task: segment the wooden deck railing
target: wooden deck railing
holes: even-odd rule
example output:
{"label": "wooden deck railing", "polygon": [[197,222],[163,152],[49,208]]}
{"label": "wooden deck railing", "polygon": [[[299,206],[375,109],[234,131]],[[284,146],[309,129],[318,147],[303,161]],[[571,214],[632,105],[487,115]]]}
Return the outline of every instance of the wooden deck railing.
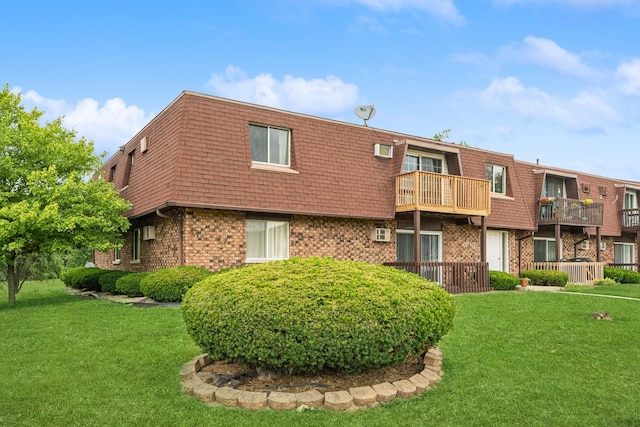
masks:
{"label": "wooden deck railing", "polygon": [[569,277],[568,283],[587,284],[592,284],[596,281],[604,278],[604,269],[605,263],[601,262],[534,262],[525,264],[524,269],[527,270],[555,270],[567,273]]}
{"label": "wooden deck railing", "polygon": [[609,267],[629,270],[638,271],[638,265],[634,263],[608,263],[607,266]]}
{"label": "wooden deck railing", "polygon": [[622,209],[622,231],[636,231],[640,230],[640,211],[639,207],[634,209]]}
{"label": "wooden deck railing", "polygon": [[592,202],[588,204],[576,199],[559,198],[555,198],[549,201],[539,201],[539,210],[538,223],[542,225],[549,224],[573,225],[582,226],[601,226],[603,223],[603,212],[604,204]]}
{"label": "wooden deck railing", "polygon": [[488,216],[490,212],[490,182],[486,180],[450,175],[418,171],[397,175],[396,180],[396,211],[401,212],[418,210],[423,211],[478,216]]}
{"label": "wooden deck railing", "polygon": [[489,283],[488,263],[480,263],[430,262],[391,262],[384,265],[407,271],[416,274],[431,281],[438,283],[451,294],[487,292],[491,290]]}

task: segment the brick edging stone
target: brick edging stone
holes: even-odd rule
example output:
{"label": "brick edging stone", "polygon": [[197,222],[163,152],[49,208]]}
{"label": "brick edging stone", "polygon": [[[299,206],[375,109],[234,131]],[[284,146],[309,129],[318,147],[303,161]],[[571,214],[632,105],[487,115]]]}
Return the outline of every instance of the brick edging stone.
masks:
{"label": "brick edging stone", "polygon": [[314,408],[323,408],[334,411],[340,411],[369,408],[377,406],[382,402],[388,402],[396,398],[408,398],[422,393],[440,380],[442,376],[442,352],[437,348],[431,348],[424,354],[424,368],[422,372],[414,375],[410,378],[396,381],[392,383],[386,382],[369,386],[354,387],[344,390],[321,393],[318,389],[299,393],[285,392],[266,392],[244,391],[228,387],[218,387],[211,384],[211,376],[201,372],[203,368],[213,362],[207,353],[200,355],[183,365],[180,371],[182,387],[183,391],[208,404],[242,408],[248,410],[260,410],[264,409],[283,410]]}

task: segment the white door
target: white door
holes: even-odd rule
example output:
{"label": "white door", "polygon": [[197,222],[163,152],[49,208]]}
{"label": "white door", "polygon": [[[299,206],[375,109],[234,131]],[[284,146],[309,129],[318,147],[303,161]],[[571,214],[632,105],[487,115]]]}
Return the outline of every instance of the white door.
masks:
{"label": "white door", "polygon": [[508,272],[508,249],[507,238],[508,234],[506,232],[498,231],[487,231],[487,260],[489,264],[489,269],[492,270]]}

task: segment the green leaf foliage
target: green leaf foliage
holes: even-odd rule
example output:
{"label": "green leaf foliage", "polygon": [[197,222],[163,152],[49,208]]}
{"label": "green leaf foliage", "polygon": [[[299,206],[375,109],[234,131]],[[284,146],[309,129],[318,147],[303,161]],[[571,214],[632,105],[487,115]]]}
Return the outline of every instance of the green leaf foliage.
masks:
{"label": "green leaf foliage", "polygon": [[74,278],[75,275],[79,272],[85,269],[85,267],[81,266],[77,266],[79,267],[75,267],[64,270],[60,273],[60,280],[67,286],[72,286],[72,282]]}
{"label": "green leaf foliage", "polygon": [[567,283],[569,278],[568,274],[560,271],[552,270],[526,270],[521,272],[520,277],[530,279],[531,285],[550,286],[557,286],[564,287]]}
{"label": "green leaf foliage", "polygon": [[138,297],[143,295],[140,289],[140,281],[150,273],[144,272],[140,272],[138,273],[133,273],[120,277],[116,282],[116,292],[122,294],[126,295],[130,297]]}
{"label": "green leaf foliage", "polygon": [[[41,125],[42,112],[35,109],[29,112],[22,107],[20,96],[11,93],[6,84],[0,92],[0,178],[0,262],[7,264],[11,270],[22,267],[15,260],[36,253],[44,255],[79,248],[104,250],[119,245],[122,233],[130,226],[128,220],[120,214],[129,208],[128,202],[118,196],[111,184],[98,177],[91,179],[101,165],[102,157],[94,154],[94,144],[82,138],[76,138],[75,132],[63,128],[61,118]],[[11,289],[17,294],[18,286],[10,286],[10,301],[12,301]]]}
{"label": "green leaf foliage", "polygon": [[604,277],[612,279],[619,283],[627,283],[640,284],[640,273],[632,270],[623,269],[610,267],[604,267]]}
{"label": "green leaf foliage", "polygon": [[500,271],[494,271],[489,271],[490,285],[493,289],[498,290],[511,290],[516,288],[519,283],[520,279],[517,277],[508,273]]}
{"label": "green leaf foliage", "polygon": [[82,289],[94,291],[100,291],[101,289],[99,282],[99,277],[103,274],[107,273],[109,271],[96,267],[92,267],[88,268],[83,268],[74,272],[71,279],[71,287],[78,289]]}
{"label": "green leaf foliage", "polygon": [[204,279],[212,274],[209,270],[199,267],[191,266],[178,266],[180,267],[169,268],[158,270],[150,274],[143,279],[140,284],[140,289],[144,295],[156,301],[165,302],[181,302],[186,291],[196,283]]}
{"label": "green leaf foliage", "polygon": [[219,272],[194,285],[183,298],[182,308],[185,324],[194,341],[214,358],[241,362],[251,366],[294,372],[316,372],[327,369],[348,372],[365,371],[402,362],[437,344],[452,326],[455,310],[453,297],[438,285],[401,270],[351,261],[338,261],[328,258],[292,259],[255,265]]}
{"label": "green leaf foliage", "polygon": [[116,283],[118,279],[130,273],[130,272],[118,270],[113,271],[109,271],[99,276],[98,281],[102,292],[116,293]]}

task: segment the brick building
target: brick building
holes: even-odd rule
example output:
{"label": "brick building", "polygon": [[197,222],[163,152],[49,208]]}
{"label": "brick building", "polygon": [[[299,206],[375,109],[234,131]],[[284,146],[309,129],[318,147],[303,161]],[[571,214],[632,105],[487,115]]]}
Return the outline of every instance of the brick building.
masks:
{"label": "brick building", "polygon": [[510,155],[494,152],[184,91],[103,166],[104,175],[133,206],[126,214],[132,225],[120,250],[94,254],[96,266],[142,272],[178,265],[197,265],[213,270],[290,257],[327,256],[376,263],[422,262],[421,273],[441,282],[475,280],[482,288],[487,268],[518,273],[525,263],[583,257],[612,263],[637,264],[639,234],[637,195],[639,184],[517,161]]}

